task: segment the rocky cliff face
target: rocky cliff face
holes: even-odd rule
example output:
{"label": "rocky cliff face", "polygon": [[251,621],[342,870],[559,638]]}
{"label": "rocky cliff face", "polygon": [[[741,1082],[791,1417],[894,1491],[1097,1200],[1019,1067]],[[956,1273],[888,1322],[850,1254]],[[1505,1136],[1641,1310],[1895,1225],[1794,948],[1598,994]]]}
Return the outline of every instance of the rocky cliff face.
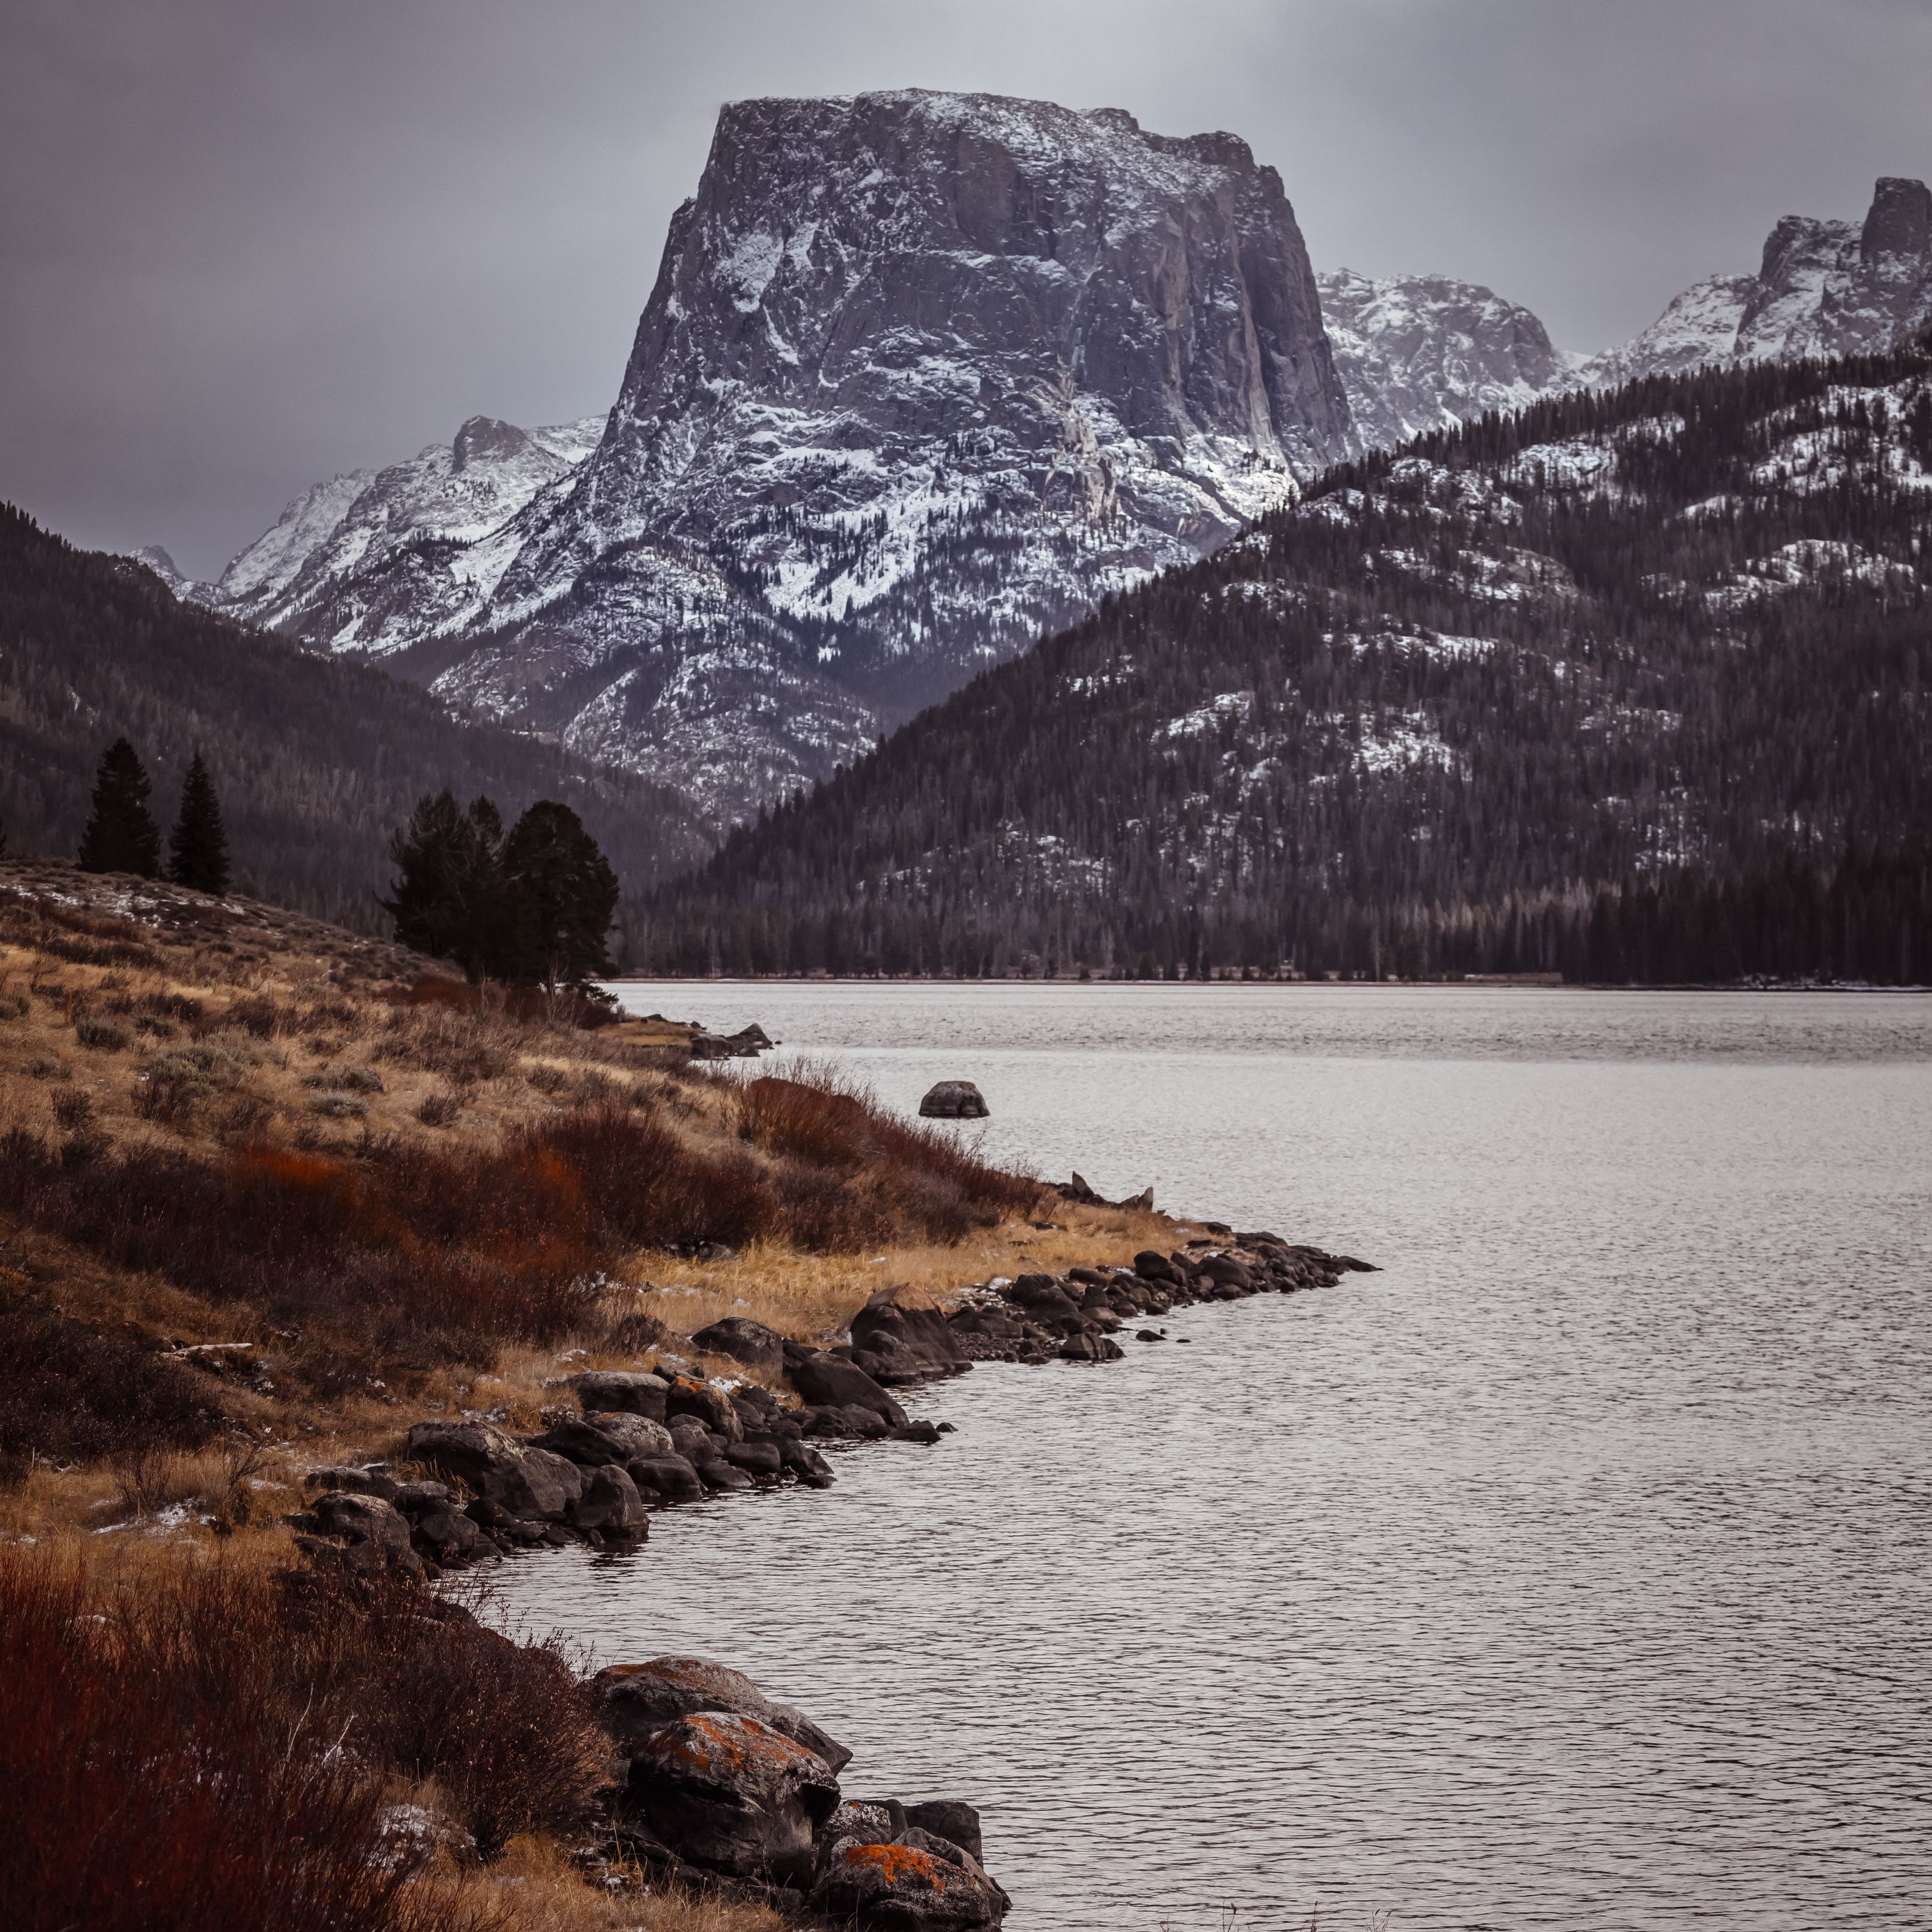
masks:
{"label": "rocky cliff face", "polygon": [[1568,386],[1578,359],[1554,348],[1543,324],[1532,313],[1482,286],[1438,275],[1372,278],[1346,270],[1317,274],[1323,317],[1351,408],[1353,447],[1359,451],[1394,446],[1412,436],[1496,410],[1517,409],[1552,388]]}
{"label": "rocky cliff face", "polygon": [[407,465],[322,487],[229,569],[210,601],[344,650],[392,653],[452,696],[685,787],[726,814],[822,775],[894,719],[1155,568],[1198,557],[1348,447],[1348,405],[1330,359],[1312,270],[1280,180],[1230,134],[1164,138],[1116,110],[1090,113],[992,97],[895,92],[848,99],[743,101],[724,109],[696,196],[677,212],[616,404],[593,454],[482,419]]}
{"label": "rocky cliff face", "polygon": [[1606,387],[1646,374],[1676,373],[1707,363],[1836,356],[1882,350],[1903,342],[1932,322],[1932,193],[1917,179],[1882,178],[1864,222],[1785,216],[1772,230],[1756,274],[1712,276],[1675,298],[1659,320],[1629,343],[1585,362],[1577,373],[1581,380]]}
{"label": "rocky cliff face", "polygon": [[668,768],[710,803],[731,810],[823,772],[877,730],[1156,567],[1198,556],[1345,446],[1348,410],[1328,356],[1312,272],[1279,178],[1230,135],[1172,140],[1142,131],[1129,116],[984,97],[902,92],[842,100],[752,100],[725,108],[697,196],[677,212],[605,439],[565,496],[532,528],[481,620],[497,632],[486,652],[447,674],[450,688],[500,713],[542,709],[560,661],[592,689],[562,728],[572,745]]}

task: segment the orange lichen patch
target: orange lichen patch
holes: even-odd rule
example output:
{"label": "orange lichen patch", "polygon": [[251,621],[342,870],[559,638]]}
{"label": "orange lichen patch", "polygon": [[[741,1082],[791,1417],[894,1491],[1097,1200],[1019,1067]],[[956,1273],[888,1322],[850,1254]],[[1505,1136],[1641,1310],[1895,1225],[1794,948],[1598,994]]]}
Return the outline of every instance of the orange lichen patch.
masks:
{"label": "orange lichen patch", "polygon": [[689,1690],[700,1698],[716,1700],[699,1707],[728,1712],[734,1704],[754,1700],[759,1696],[755,1684],[742,1673],[701,1658],[666,1657],[638,1664],[608,1666],[599,1676],[608,1684],[624,1684],[641,1682],[670,1685]]}
{"label": "orange lichen patch", "polygon": [[876,1844],[848,1845],[841,1855],[844,1863],[856,1869],[877,1870],[895,1889],[909,1880],[922,1882],[934,1892],[942,1892],[958,1884],[970,1884],[970,1877],[962,1869],[931,1854],[904,1846]]}
{"label": "orange lichen patch", "polygon": [[818,1756],[754,1718],[723,1713],[700,1713],[676,1720],[652,1738],[648,1748],[653,1756],[677,1761],[699,1773],[712,1775],[724,1767],[737,1772],[755,1764],[774,1772],[825,1771]]}

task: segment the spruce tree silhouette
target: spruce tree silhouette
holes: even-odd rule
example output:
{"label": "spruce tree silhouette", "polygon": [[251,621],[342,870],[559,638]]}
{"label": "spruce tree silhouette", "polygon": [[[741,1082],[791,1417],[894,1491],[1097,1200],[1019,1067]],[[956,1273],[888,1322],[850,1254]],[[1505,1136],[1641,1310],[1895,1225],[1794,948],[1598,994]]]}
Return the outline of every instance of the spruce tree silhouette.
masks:
{"label": "spruce tree silhouette", "polygon": [[501,860],[508,908],[503,976],[555,990],[578,986],[613,969],[607,940],[620,896],[619,882],[604,853],[573,810],[554,800],[538,800],[520,816],[502,846]]}
{"label": "spruce tree silhouette", "polygon": [[391,856],[398,869],[390,898],[377,902],[394,919],[398,943],[434,956],[456,960],[472,982],[500,973],[500,929],[502,920],[502,883],[498,849],[502,836],[500,814],[487,796],[475,800],[466,814],[447,788],[420,800],[406,824],[391,836]]}
{"label": "spruce tree silhouette", "polygon": [[199,748],[194,753],[184,783],[178,815],[170,837],[168,876],[175,884],[218,897],[228,890],[230,871],[225,831],[218,797]]}
{"label": "spruce tree silhouette", "polygon": [[124,736],[117,739],[102,755],[91,800],[91,809],[78,854],[80,868],[88,872],[131,872],[152,878],[160,872],[160,834],[146,806],[151,787],[148,778],[130,741]]}

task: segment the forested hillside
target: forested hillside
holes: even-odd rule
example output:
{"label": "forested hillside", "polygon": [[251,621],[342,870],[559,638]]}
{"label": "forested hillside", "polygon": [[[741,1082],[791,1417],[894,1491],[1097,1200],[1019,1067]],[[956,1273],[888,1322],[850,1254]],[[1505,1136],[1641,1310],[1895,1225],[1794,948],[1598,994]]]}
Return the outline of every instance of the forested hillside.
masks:
{"label": "forested hillside", "polygon": [[177,601],[150,571],[127,560],[74,550],[10,507],[0,505],[0,824],[13,851],[71,856],[80,839],[97,761],[105,745],[124,732],[152,775],[155,815],[172,818],[184,770],[199,747],[222,802],[238,892],[361,928],[387,926],[374,898],[388,884],[387,838],[423,794],[449,786],[463,799],[488,793],[509,818],[543,795],[572,805],[604,848],[627,886],[637,890],[704,855],[709,836],[680,795],[632,776],[604,772],[557,748],[490,725],[463,722],[440,700],[374,670],[304,654],[286,642]]}
{"label": "forested hillside", "polygon": [[814,793],[736,834],[698,876],[664,888],[633,924],[631,956],[664,969],[919,972],[1297,970],[1366,975],[1542,970],[1613,981],[1781,976],[1932,980],[1927,533],[1932,530],[1932,362],[1917,350],[1646,380],[1610,394],[1577,393],[1436,434],[1341,469],[1203,564],[1168,573],[1022,658],[989,672]]}

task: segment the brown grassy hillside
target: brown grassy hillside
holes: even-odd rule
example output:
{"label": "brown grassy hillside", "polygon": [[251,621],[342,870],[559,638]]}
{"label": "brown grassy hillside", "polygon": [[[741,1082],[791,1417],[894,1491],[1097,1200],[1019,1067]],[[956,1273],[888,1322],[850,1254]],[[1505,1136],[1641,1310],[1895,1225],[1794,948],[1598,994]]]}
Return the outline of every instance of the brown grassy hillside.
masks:
{"label": "brown grassy hillside", "polygon": [[24,1528],[143,1512],[193,1496],[203,1514],[270,1514],[263,1487],[338,1454],[380,1452],[419,1417],[468,1409],[531,1424],[563,1375],[585,1366],[628,1366],[664,1328],[684,1334],[725,1313],[751,1314],[801,1340],[833,1334],[872,1290],[898,1281],[936,1298],[995,1272],[1126,1256],[1173,1233],[1156,1217],[1044,1200],[1035,1182],[984,1165],[947,1130],[904,1121],[819,1074],[787,1078],[692,1063],[689,1026],[619,1021],[581,1005],[477,992],[416,956],[296,916],[135,880],[16,865],[0,868],[0,1519]]}

